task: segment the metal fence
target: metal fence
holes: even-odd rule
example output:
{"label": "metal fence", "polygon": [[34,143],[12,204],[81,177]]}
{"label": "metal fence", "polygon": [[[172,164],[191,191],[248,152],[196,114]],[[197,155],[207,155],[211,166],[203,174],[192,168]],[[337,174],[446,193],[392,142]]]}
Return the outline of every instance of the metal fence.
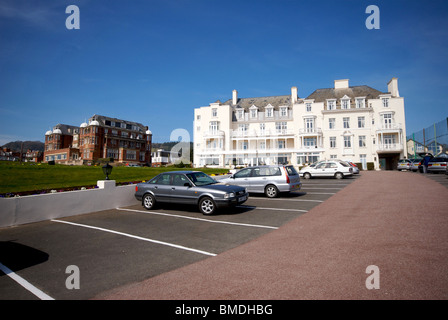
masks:
{"label": "metal fence", "polygon": [[409,156],[415,155],[416,153],[423,152],[429,152],[436,155],[442,152],[447,152],[448,148],[448,117],[445,119],[417,132],[411,134],[407,136],[407,141],[412,140],[414,143],[414,154],[410,154]]}

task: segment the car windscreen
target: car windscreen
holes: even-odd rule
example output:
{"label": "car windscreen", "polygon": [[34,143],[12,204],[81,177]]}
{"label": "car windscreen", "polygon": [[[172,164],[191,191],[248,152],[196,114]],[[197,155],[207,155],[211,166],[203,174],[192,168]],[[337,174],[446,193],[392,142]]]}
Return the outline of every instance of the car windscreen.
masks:
{"label": "car windscreen", "polygon": [[214,184],[217,182],[212,178],[207,175],[207,174],[200,172],[191,172],[193,173],[188,173],[187,176],[196,186],[202,186],[207,185]]}

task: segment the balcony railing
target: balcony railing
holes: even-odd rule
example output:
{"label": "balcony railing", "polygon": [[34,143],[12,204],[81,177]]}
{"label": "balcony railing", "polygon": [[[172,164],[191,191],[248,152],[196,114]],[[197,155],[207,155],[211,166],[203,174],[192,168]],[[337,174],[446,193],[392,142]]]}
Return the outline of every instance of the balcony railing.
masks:
{"label": "balcony railing", "polygon": [[318,127],[316,128],[300,128],[299,130],[299,134],[302,135],[322,135],[322,129]]}
{"label": "balcony railing", "polygon": [[231,138],[264,138],[275,137],[290,136],[294,136],[294,130],[280,129],[278,130],[269,130],[253,131],[255,130],[247,131],[241,131],[235,130],[231,131]]}
{"label": "balcony railing", "polygon": [[397,131],[402,129],[402,125],[399,123],[392,123],[390,124],[382,124],[378,126],[377,127],[377,131],[391,131],[389,130],[395,131],[393,130]]}
{"label": "balcony railing", "polygon": [[221,130],[210,130],[203,133],[204,138],[205,137],[223,137],[225,134],[225,132]]}
{"label": "balcony railing", "polygon": [[403,148],[403,144],[395,143],[387,144],[388,143],[384,144],[379,144],[377,148],[378,151],[390,152],[395,151],[402,151],[404,147]]}

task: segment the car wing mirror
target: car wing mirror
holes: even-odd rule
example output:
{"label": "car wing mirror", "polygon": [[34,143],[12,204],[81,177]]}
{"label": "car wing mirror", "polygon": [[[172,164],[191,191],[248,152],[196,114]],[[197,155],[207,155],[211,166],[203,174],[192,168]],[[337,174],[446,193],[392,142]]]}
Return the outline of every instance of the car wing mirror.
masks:
{"label": "car wing mirror", "polygon": [[183,184],[185,185],[183,186],[190,187],[191,187],[191,184],[187,182]]}

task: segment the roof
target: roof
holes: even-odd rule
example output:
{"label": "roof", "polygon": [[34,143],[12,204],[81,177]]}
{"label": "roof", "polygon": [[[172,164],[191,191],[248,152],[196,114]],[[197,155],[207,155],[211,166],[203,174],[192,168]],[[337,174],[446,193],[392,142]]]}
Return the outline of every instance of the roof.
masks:
{"label": "roof", "polygon": [[315,91],[305,99],[313,99],[317,102],[324,102],[328,99],[340,99],[346,96],[350,97],[352,100],[356,97],[366,97],[366,99],[374,99],[379,97],[377,96],[384,94],[383,92],[377,90],[365,85],[360,86],[355,86],[347,88],[334,89],[334,88],[319,89],[315,90]]}
{"label": "roof", "polygon": [[259,108],[259,112],[263,112],[266,106],[271,105],[276,109],[280,106],[287,106],[291,105],[291,95],[282,95],[280,96],[257,97],[253,98],[239,98],[237,101],[237,105],[235,106],[232,105],[232,99],[227,100],[222,104],[227,104],[239,108],[244,108],[247,112],[250,107],[254,105]]}

